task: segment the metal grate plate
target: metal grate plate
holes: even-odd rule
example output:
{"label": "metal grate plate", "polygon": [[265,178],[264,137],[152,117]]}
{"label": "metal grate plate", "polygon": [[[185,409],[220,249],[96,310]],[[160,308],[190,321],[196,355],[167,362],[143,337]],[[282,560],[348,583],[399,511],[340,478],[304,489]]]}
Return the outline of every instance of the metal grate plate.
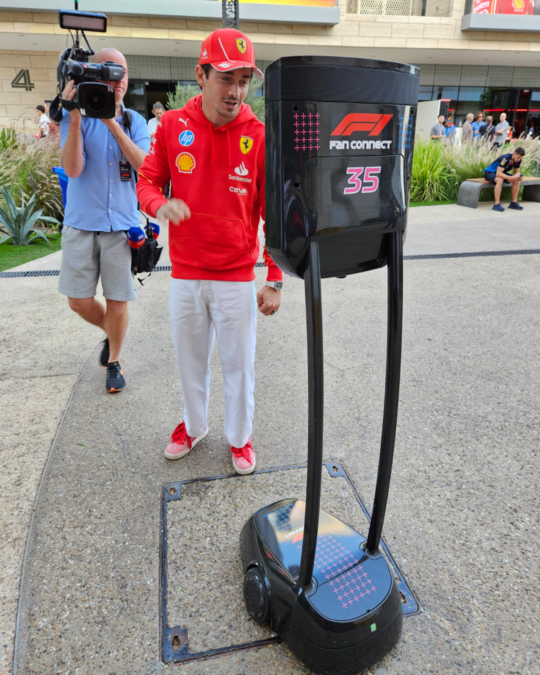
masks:
{"label": "metal grate plate", "polygon": [[[161,550],[162,660],[169,663],[206,659],[227,653],[269,645],[280,640],[266,627],[252,622],[245,610],[242,592],[243,575],[239,552],[239,534],[246,520],[258,509],[286,497],[304,499],[306,468],[301,466],[259,471],[248,477],[224,476],[191,480],[164,486],[162,493],[162,529]],[[369,518],[365,507],[343,466],[338,462],[328,462],[322,480],[322,508],[361,533],[367,534]],[[383,550],[398,581],[405,616],[419,612],[418,603],[384,542]],[[318,552],[317,563],[322,564],[322,552]]]}

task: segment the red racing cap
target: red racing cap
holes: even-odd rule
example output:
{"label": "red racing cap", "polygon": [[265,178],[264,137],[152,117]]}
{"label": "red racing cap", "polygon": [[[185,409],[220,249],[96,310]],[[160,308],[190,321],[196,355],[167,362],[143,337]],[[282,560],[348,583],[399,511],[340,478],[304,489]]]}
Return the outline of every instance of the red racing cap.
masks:
{"label": "red racing cap", "polygon": [[229,28],[217,29],[202,42],[199,65],[210,64],[218,71],[224,72],[240,68],[251,68],[262,80],[265,75],[255,66],[255,51],[251,40],[239,30]]}

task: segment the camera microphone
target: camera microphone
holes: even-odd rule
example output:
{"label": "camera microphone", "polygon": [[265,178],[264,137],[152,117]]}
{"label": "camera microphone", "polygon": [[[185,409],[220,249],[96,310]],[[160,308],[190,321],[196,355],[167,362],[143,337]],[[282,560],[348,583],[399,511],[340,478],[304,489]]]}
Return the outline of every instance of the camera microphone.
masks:
{"label": "camera microphone", "polygon": [[160,227],[158,224],[154,223],[149,223],[147,227],[146,228],[148,236],[150,239],[157,240],[159,236],[160,232]]}
{"label": "camera microphone", "polygon": [[140,227],[130,227],[127,233],[128,242],[131,248],[136,249],[141,248],[145,241],[145,235],[143,229]]}

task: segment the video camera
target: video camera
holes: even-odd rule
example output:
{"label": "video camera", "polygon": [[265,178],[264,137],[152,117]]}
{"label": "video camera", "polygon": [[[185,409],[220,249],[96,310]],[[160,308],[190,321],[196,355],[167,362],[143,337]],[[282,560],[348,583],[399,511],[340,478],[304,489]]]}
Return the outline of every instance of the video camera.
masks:
{"label": "video camera", "polygon": [[[69,112],[74,109],[79,109],[82,115],[89,118],[110,119],[115,118],[115,92],[113,87],[97,80],[121,81],[124,76],[124,70],[122,66],[113,62],[91,63],[88,59],[95,54],[86,37],[83,29],[106,33],[107,19],[106,14],[64,10],[59,10],[59,27],[70,31],[74,29],[73,45],[65,50],[60,59],[57,69],[57,81],[59,92],[50,107],[50,116],[56,123],[61,121],[64,109]],[[70,102],[61,98],[63,90],[70,79],[76,84],[76,95]],[[80,47],[79,32],[80,30],[88,49]]]}

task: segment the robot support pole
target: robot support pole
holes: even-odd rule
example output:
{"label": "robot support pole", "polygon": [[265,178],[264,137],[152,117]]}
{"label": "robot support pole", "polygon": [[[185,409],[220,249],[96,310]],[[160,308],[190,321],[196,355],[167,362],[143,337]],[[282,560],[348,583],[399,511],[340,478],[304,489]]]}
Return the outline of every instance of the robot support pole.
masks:
{"label": "robot support pole", "polygon": [[307,269],[304,276],[306,307],[308,359],[308,459],[305,518],[299,583],[304,589],[311,585],[317,543],[321,490],[323,449],[324,382],[323,375],[323,341],[321,291],[321,277],[318,244],[312,241],[309,246]]}
{"label": "robot support pole", "polygon": [[403,234],[398,232],[391,235],[388,267],[388,302],[386,379],[383,424],[378,472],[372,516],[366,547],[368,552],[378,551],[387,504],[392,468],[398,414],[400,379],[402,339],[403,291]]}

